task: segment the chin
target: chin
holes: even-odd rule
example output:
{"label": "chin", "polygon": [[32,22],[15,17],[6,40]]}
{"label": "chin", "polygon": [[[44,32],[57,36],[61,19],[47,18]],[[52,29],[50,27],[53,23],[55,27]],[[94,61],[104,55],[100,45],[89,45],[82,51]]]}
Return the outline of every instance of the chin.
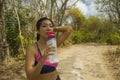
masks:
{"label": "chin", "polygon": [[44,35],[45,36],[41,36],[41,38],[46,39],[48,39],[48,36]]}
{"label": "chin", "polygon": [[47,39],[48,39],[48,36],[45,36],[42,38]]}

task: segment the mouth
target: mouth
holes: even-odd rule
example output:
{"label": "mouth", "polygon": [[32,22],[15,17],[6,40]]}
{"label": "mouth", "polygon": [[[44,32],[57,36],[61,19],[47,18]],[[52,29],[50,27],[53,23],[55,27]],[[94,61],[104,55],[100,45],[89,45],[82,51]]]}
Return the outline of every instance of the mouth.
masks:
{"label": "mouth", "polygon": [[47,33],[52,31],[46,31],[46,34],[49,34]]}
{"label": "mouth", "polygon": [[52,31],[46,31],[45,33],[46,35],[50,34],[54,34],[54,32]]}

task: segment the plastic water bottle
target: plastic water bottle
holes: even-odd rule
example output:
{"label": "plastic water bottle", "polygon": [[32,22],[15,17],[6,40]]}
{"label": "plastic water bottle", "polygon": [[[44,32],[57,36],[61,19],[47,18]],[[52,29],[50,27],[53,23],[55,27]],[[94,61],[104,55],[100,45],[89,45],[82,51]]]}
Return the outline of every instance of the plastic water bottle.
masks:
{"label": "plastic water bottle", "polygon": [[47,44],[52,44],[53,47],[55,47],[55,51],[52,56],[51,54],[49,57],[50,63],[55,63],[59,61],[58,59],[57,48],[56,40],[54,32],[50,31],[48,33],[48,37]]}

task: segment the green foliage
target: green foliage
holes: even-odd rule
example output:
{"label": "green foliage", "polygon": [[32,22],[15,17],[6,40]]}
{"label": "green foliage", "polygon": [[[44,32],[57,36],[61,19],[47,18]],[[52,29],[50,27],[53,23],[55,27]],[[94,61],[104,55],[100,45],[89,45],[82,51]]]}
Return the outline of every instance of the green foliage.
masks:
{"label": "green foliage", "polygon": [[114,32],[114,33],[109,35],[109,36],[106,40],[107,43],[110,44],[119,44],[120,46],[120,34],[116,32]]}
{"label": "green foliage", "polygon": [[24,8],[22,7],[18,12],[20,13],[18,14],[20,19],[20,24],[22,32],[22,34],[23,35],[19,36],[18,23],[16,18],[16,14],[14,13],[12,9],[6,9],[5,13],[5,17],[6,29],[6,33],[8,44],[9,42],[10,52],[11,56],[16,56],[20,53],[19,48],[21,47],[20,44],[21,46],[20,41],[20,37],[22,39],[25,49],[27,47],[29,43],[33,42],[33,38],[27,36],[30,35],[28,31],[26,31],[26,27],[28,24],[33,22],[34,21],[33,17],[29,16],[29,14],[31,10],[26,8]]}
{"label": "green foliage", "polygon": [[120,44],[120,32],[118,28],[118,25],[116,25],[108,20],[101,20],[96,17],[92,16],[91,16],[86,20],[85,20],[83,24],[78,31],[74,31],[72,36],[71,38],[73,43],[89,42],[93,42],[102,43],[113,44],[111,45],[116,44]]}
{"label": "green foliage", "polygon": [[73,45],[74,44],[82,42],[83,38],[84,38],[83,34],[79,31],[74,31],[71,37]]}
{"label": "green foliage", "polygon": [[[119,25],[116,25],[113,23],[111,21],[102,19],[102,20],[94,16],[90,16],[87,20],[81,11],[77,8],[71,8],[73,9],[69,10],[66,16],[66,17],[70,17],[72,21],[71,25],[72,25],[74,30],[71,36],[70,37],[64,44],[68,44],[71,43],[75,44],[83,42],[97,42],[101,43],[116,44],[120,44],[120,34]],[[36,21],[36,17],[39,15],[34,14],[34,10],[30,8],[25,7],[20,4],[18,3],[20,3],[21,0],[17,3],[20,5],[18,5],[16,6],[18,10],[18,14],[20,19],[21,33],[23,35],[19,36],[18,23],[16,18],[16,14],[14,13],[13,9],[9,8],[6,8],[5,12],[5,16],[6,32],[7,41],[8,41],[10,49],[10,54],[13,56],[17,56],[15,55],[22,56],[17,54],[22,53],[19,50],[21,46],[20,45],[20,38],[22,39],[25,50],[27,48],[28,44],[30,44],[35,41],[36,34],[35,27],[34,28]],[[66,22],[65,20],[64,18],[64,22]]]}
{"label": "green foliage", "polygon": [[[14,14],[12,10],[10,10],[4,13],[7,14],[5,16],[6,30],[7,41],[8,41],[10,49],[10,52],[12,56],[17,54],[18,53],[17,48],[18,50],[19,46],[20,41],[18,37],[19,33],[18,35],[17,21],[15,17],[14,15],[13,17]],[[14,53],[15,53],[15,54],[14,55]]]}
{"label": "green foliage", "polygon": [[81,11],[77,8],[74,8],[69,11],[69,15],[70,15],[75,18],[77,19],[81,19],[79,20],[83,21],[85,20],[85,17]]}
{"label": "green foliage", "polygon": [[79,30],[80,28],[83,24],[86,19],[82,12],[77,8],[72,8],[74,9],[69,10],[68,14],[71,18],[72,16],[72,25],[74,29],[75,30]]}

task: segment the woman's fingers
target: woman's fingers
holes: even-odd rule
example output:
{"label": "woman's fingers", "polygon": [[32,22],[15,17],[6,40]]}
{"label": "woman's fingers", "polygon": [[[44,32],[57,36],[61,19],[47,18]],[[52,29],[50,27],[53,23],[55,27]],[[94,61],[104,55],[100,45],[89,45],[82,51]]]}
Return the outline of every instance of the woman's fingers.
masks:
{"label": "woman's fingers", "polygon": [[48,44],[45,50],[44,51],[44,56],[46,56],[53,55],[55,51],[55,47],[52,46],[52,44]]}

